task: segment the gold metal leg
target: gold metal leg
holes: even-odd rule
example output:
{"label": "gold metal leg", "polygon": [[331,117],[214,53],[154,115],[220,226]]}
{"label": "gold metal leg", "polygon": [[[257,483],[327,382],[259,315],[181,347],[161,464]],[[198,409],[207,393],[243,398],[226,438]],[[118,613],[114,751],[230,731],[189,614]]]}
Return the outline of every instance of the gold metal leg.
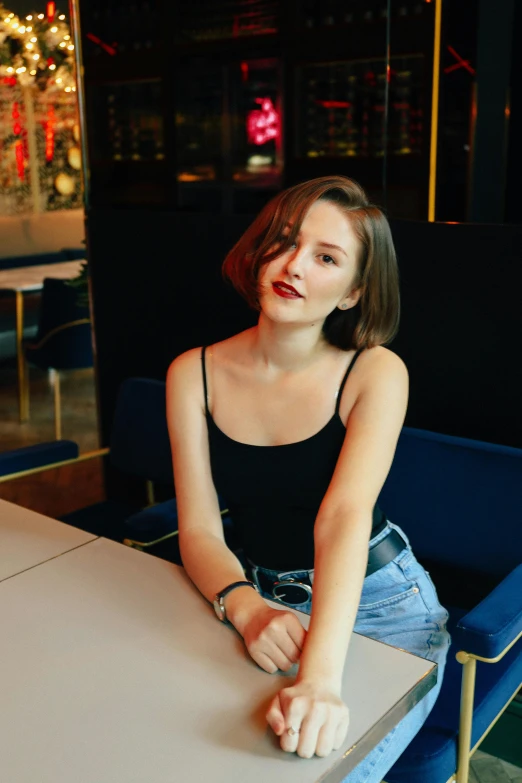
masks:
{"label": "gold metal leg", "polygon": [[21,424],[29,419],[29,399],[26,374],[25,359],[23,347],[24,306],[23,291],[16,291],[16,337],[18,394],[19,406],[19,420]]}
{"label": "gold metal leg", "polygon": [[55,436],[56,440],[60,440],[62,436],[61,415],[61,399],[60,376],[59,372],[56,370],[52,370],[54,378],[54,403],[55,425]]}
{"label": "gold metal leg", "polygon": [[456,659],[463,664],[463,669],[461,693],[460,718],[458,745],[457,775],[456,779],[458,783],[468,783],[470,759],[473,711],[476,669],[476,660],[467,656],[466,653],[459,652]]}
{"label": "gold metal leg", "polygon": [[147,480],[146,483],[147,500],[147,504],[150,506],[154,505],[155,501],[155,497],[154,486],[153,482],[151,480]]}

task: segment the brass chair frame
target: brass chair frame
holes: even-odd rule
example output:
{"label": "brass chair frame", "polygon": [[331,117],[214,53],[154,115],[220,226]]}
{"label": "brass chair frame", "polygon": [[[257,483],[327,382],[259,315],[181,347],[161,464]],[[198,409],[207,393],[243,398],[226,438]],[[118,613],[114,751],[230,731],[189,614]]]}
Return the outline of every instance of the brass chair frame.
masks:
{"label": "brass chair frame", "polygon": [[[469,778],[470,760],[475,752],[508,707],[522,686],[522,681],[518,686],[500,711],[473,747],[471,745],[476,672],[476,661],[493,664],[501,660],[505,655],[522,637],[522,631],[509,645],[505,647],[499,655],[494,658],[486,658],[464,651],[457,651],[455,658],[463,666],[461,690],[458,743],[457,752],[457,769],[445,783],[468,783]],[[384,779],[382,783],[387,783]]]}

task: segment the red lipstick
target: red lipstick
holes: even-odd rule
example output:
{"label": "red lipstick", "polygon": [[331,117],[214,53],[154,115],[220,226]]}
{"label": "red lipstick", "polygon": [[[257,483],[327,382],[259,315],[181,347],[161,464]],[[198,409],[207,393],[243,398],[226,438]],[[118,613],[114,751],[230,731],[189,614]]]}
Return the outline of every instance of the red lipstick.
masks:
{"label": "red lipstick", "polygon": [[284,298],[293,299],[302,298],[302,295],[292,286],[282,281],[275,281],[272,285],[273,291],[279,296]]}

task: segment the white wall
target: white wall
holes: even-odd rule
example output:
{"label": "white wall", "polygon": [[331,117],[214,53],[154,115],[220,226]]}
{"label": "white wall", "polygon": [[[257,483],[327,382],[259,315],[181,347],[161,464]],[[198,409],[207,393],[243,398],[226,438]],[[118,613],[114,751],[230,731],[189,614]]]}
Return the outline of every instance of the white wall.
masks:
{"label": "white wall", "polygon": [[84,209],[74,209],[19,216],[0,216],[0,258],[58,251],[65,247],[80,248],[85,235],[84,226]]}

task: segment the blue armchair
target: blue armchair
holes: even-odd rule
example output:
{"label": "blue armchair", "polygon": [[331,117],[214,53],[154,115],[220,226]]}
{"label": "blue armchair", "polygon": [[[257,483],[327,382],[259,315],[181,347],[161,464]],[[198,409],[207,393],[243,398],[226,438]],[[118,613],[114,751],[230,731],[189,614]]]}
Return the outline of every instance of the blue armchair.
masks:
{"label": "blue armchair", "polygon": [[[404,427],[401,434],[392,468],[378,500],[388,517],[405,530],[420,561],[427,567],[457,577],[449,580],[454,594],[444,602],[450,614],[449,628],[452,638],[443,684],[437,703],[421,730],[386,776],[386,783],[467,783],[470,757],[522,685],[522,450]],[[472,608],[463,601],[464,590],[459,588],[458,573],[485,586],[482,599]]]}
{"label": "blue armchair", "polygon": [[[171,450],[166,418],[166,386],[164,382],[141,378],[130,378],[123,382],[118,396],[112,429],[109,455],[110,463],[122,473],[142,480],[146,484],[148,505],[143,509],[124,503],[106,501],[71,513],[62,517],[63,521],[93,533],[122,541],[126,544],[179,564],[181,560],[177,538],[178,530],[176,502],[174,498],[155,504],[155,485],[158,484],[174,493],[174,483]],[[221,503],[224,528],[227,541],[234,550],[237,546],[231,521],[226,515],[226,508]]]}
{"label": "blue armchair", "polygon": [[[62,434],[61,413],[60,373],[65,370],[88,368],[93,366],[93,354],[91,326],[88,307],[77,304],[77,290],[69,286],[66,281],[52,278],[45,278],[43,287],[38,332],[35,342],[26,344],[25,353],[27,362],[43,369],[53,370],[54,378],[55,412],[55,436],[58,441]],[[28,384],[29,373],[26,368],[24,375],[24,383]],[[22,392],[27,398],[28,388]]]}

